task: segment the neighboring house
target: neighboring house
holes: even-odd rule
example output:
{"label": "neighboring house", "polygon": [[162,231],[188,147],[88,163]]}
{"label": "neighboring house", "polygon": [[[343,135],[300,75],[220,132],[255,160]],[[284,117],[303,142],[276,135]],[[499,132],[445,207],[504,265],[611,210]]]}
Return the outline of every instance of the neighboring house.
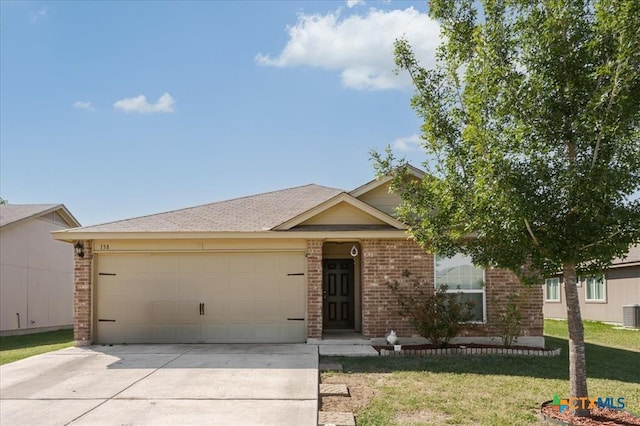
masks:
{"label": "neighboring house", "polygon": [[[640,245],[635,245],[630,248],[626,258],[614,260],[610,268],[602,275],[595,277],[578,277],[578,289],[582,318],[586,320],[593,320],[617,323],[623,323],[623,306],[628,305],[640,304]],[[559,318],[566,319],[567,315],[565,300],[564,287],[561,277],[553,277],[545,280],[544,289],[544,317],[549,318]]]}
{"label": "neighboring house", "polygon": [[[399,313],[398,300],[386,283],[401,279],[403,271],[408,270],[431,286],[442,283],[438,270],[448,268],[446,283],[452,288],[459,285],[477,303],[475,315],[479,325],[472,335],[486,338],[499,335],[496,322],[501,307],[491,301],[504,300],[512,291],[525,292],[513,274],[501,270],[473,268],[466,258],[438,259],[421,249],[407,234],[406,226],[392,216],[400,198],[389,193],[388,178],[370,182],[350,192],[313,184],[185,209],[54,233],[54,238],[82,247],[84,257],[76,257],[75,330],[76,344],[101,343],[188,342],[316,342],[338,331],[356,332],[367,338],[383,337],[393,328],[401,337],[417,334]],[[542,290],[536,286],[522,307],[523,331],[519,344],[543,345]],[[457,281],[453,279],[451,268],[457,268]]]}
{"label": "neighboring house", "polygon": [[51,239],[51,232],[81,226],[63,204],[2,204],[0,208],[0,335],[20,334],[71,327],[73,323],[73,314],[74,268],[73,251],[69,245]]}

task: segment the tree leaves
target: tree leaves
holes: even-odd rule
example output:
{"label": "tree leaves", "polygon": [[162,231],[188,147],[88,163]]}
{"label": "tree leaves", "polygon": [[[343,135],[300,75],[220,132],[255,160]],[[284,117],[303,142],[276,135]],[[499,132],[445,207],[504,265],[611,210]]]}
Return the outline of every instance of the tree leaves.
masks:
{"label": "tree leaves", "polygon": [[433,0],[429,15],[440,21],[444,42],[439,51],[437,68],[426,70],[417,62],[407,41],[396,41],[396,62],[399,72],[409,72],[417,89],[411,104],[423,120],[422,131],[428,156],[437,160],[428,164],[426,177],[420,182],[405,178],[397,160],[377,158],[380,173],[395,173],[393,187],[403,198],[398,213],[421,245],[442,253],[460,252],[471,256],[476,263],[512,269],[526,281],[539,283],[540,276],[554,274],[567,262],[578,265],[579,270],[592,271],[605,268],[613,258],[625,254],[629,245],[640,240],[640,202],[628,200],[640,187],[640,5],[635,0],[565,1],[486,0],[481,11],[470,0]]}

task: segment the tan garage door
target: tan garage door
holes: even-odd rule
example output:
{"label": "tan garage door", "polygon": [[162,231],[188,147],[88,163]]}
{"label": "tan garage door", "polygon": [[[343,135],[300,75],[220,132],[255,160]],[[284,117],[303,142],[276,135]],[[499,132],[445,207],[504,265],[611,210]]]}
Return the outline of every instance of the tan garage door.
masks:
{"label": "tan garage door", "polygon": [[195,254],[173,255],[163,254],[127,255],[100,254],[96,256],[97,281],[96,298],[97,343],[292,343],[305,341],[305,257],[299,253],[245,253],[241,254]]}

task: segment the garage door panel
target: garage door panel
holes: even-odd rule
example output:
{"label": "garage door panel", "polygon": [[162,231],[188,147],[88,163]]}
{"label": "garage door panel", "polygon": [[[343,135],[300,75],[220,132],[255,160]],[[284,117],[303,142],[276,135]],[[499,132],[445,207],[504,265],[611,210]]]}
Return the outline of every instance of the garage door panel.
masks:
{"label": "garage door panel", "polygon": [[254,290],[254,296],[259,299],[273,299],[277,300],[281,294],[278,290],[280,287],[283,277],[276,274],[262,274],[257,278]]}
{"label": "garage door panel", "polygon": [[279,257],[280,272],[287,274],[304,273],[306,269],[305,258],[298,255],[284,255]]}
{"label": "garage door panel", "polygon": [[228,293],[229,283],[226,277],[216,277],[208,275],[204,277],[202,289],[201,297],[210,297],[214,294],[217,299],[224,299]]}
{"label": "garage door panel", "polygon": [[178,293],[176,281],[175,277],[171,276],[165,275],[154,274],[152,281],[152,291],[151,296],[153,300],[174,300],[178,298]]}
{"label": "garage door panel", "polygon": [[281,268],[280,265],[279,257],[271,255],[262,255],[260,256],[256,256],[254,262],[254,272],[261,274],[266,273],[279,273]]}
{"label": "garage door panel", "polygon": [[126,305],[121,302],[117,299],[113,300],[108,300],[101,304],[98,310],[98,319],[111,320],[118,318],[124,318],[126,315]]}
{"label": "garage door panel", "polygon": [[208,301],[203,301],[205,314],[202,319],[203,322],[219,322],[224,321],[229,318],[230,307],[227,301],[221,300],[210,300]]}
{"label": "garage door panel", "polygon": [[126,295],[127,298],[132,298],[136,300],[147,300],[153,291],[153,281],[148,276],[142,275],[138,275],[119,280],[122,284],[117,291],[122,294]]}
{"label": "garage door panel", "polygon": [[281,325],[282,342],[288,343],[305,342],[306,336],[305,321],[292,321],[286,324]]}
{"label": "garage door panel", "polygon": [[255,336],[256,340],[264,342],[282,342],[281,329],[281,325],[275,324],[260,324],[255,326]]}
{"label": "garage door panel", "polygon": [[228,338],[230,342],[235,342],[239,343],[250,342],[255,341],[255,325],[251,324],[239,323],[229,323],[227,327],[229,331]]}
{"label": "garage door panel", "polygon": [[218,324],[206,324],[202,326],[202,335],[203,341],[208,342],[229,342],[229,331],[228,327],[226,323],[220,323]]}
{"label": "garage door panel", "polygon": [[225,274],[229,272],[229,261],[228,256],[220,255],[214,256],[205,256],[203,262],[203,272],[207,274]]}
{"label": "garage door panel", "polygon": [[205,290],[205,280],[202,274],[191,273],[177,277],[177,283],[178,300],[197,300],[201,298],[203,293]]}
{"label": "garage door panel", "polygon": [[176,326],[176,333],[178,337],[177,343],[198,343],[202,341],[201,332],[201,324],[180,324]]}
{"label": "garage door panel", "polygon": [[153,341],[151,335],[150,330],[150,326],[147,324],[130,324],[126,326],[126,339],[123,343],[149,343]]}
{"label": "garage door panel", "polygon": [[285,317],[290,318],[303,318],[305,315],[305,306],[301,305],[299,302],[300,299],[283,299],[279,300],[281,310],[285,315]]}
{"label": "garage door panel", "polygon": [[250,274],[241,273],[243,274],[234,274],[229,276],[228,281],[227,292],[221,292],[220,296],[223,298],[232,299],[239,299],[252,298],[254,293],[254,276]]}
{"label": "garage door panel", "polygon": [[241,321],[253,318],[254,316],[254,300],[230,300],[226,302],[228,307],[227,315],[227,319],[231,321]]}
{"label": "garage door panel", "polygon": [[290,276],[280,281],[280,285],[278,287],[278,298],[288,298],[300,300],[303,300],[306,292],[305,285],[305,280],[303,276]]}
{"label": "garage door panel", "polygon": [[202,270],[204,262],[204,256],[200,255],[196,255],[192,256],[181,256],[176,258],[175,265],[175,271],[181,276],[185,274],[194,273],[194,272],[198,273]]}
{"label": "garage door panel", "polygon": [[125,264],[124,258],[121,256],[100,256],[100,261],[98,265],[99,267],[99,272],[108,273],[114,273],[118,270],[121,270]]}
{"label": "garage door panel", "polygon": [[178,342],[178,336],[176,330],[177,326],[174,324],[153,324],[151,327],[151,341],[161,343],[173,343]]}
{"label": "garage door panel", "polygon": [[108,323],[101,323],[100,332],[100,342],[109,344],[114,343],[121,343],[125,341],[123,337],[126,333],[126,327],[124,324]]}
{"label": "garage door panel", "polygon": [[272,253],[232,254],[171,254],[127,255],[97,254],[98,271],[107,270],[117,275],[98,276],[96,297],[98,314],[111,314],[116,323],[97,323],[98,342],[111,343],[137,343],[262,342],[305,342],[305,321],[287,321],[288,318],[305,318],[306,277],[302,275],[288,275],[304,273],[305,259],[302,254]]}
{"label": "garage door panel", "polygon": [[149,270],[145,272],[172,274],[176,271],[176,264],[177,260],[175,256],[167,255],[150,255],[149,258]]}
{"label": "garage door panel", "polygon": [[102,293],[106,295],[117,296],[117,295],[126,294],[127,284],[126,279],[122,277],[110,276],[99,276],[102,288]]}
{"label": "garage door panel", "polygon": [[177,301],[177,307],[178,315],[177,320],[180,322],[199,322],[201,317],[200,310],[200,302],[196,301]]}
{"label": "garage door panel", "polygon": [[176,321],[177,315],[177,302],[171,301],[153,301],[152,304],[152,313],[151,318],[153,323],[172,323]]}
{"label": "garage door panel", "polygon": [[126,313],[125,318],[127,323],[145,323],[151,315],[151,302],[145,301],[140,301],[136,300],[128,301],[125,299],[120,303],[126,307]]}
{"label": "garage door panel", "polygon": [[285,319],[278,300],[265,300],[261,301],[256,301],[254,309],[254,317],[256,321],[276,321]]}
{"label": "garage door panel", "polygon": [[129,273],[136,274],[141,273],[145,274],[154,271],[158,271],[157,267],[153,263],[153,256],[147,255],[132,255],[128,256],[122,256],[122,260],[121,265],[115,266],[114,267],[118,268],[121,272],[123,269]]}
{"label": "garage door panel", "polygon": [[255,257],[246,255],[238,254],[227,255],[227,266],[229,272],[236,272],[253,271],[255,267]]}

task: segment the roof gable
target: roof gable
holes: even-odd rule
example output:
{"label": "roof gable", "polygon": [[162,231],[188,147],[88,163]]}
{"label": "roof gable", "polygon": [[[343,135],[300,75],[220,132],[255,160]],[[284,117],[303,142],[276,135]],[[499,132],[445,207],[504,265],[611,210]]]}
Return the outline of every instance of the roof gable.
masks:
{"label": "roof gable", "polygon": [[[359,198],[363,195],[380,187],[385,185],[388,187],[389,182],[392,180],[392,176],[383,176],[373,180],[349,192],[353,197]],[[408,164],[404,166],[411,175],[418,179],[422,179],[424,176],[424,172],[417,168]]]}
{"label": "roof gable", "polygon": [[4,227],[10,225],[14,225],[31,219],[53,217],[60,218],[68,227],[72,228],[79,227],[80,223],[75,218],[67,209],[63,204],[4,204],[0,206],[0,227]]}
{"label": "roof gable", "polygon": [[390,226],[396,229],[406,229],[405,225],[383,212],[357,199],[346,193],[341,193],[336,196],[297,216],[273,228],[275,230],[288,230],[298,226],[313,225],[383,225]]}
{"label": "roof gable", "polygon": [[[361,201],[370,205],[382,211],[391,216],[395,217],[397,208],[401,201],[400,196],[390,191],[390,184],[393,177],[387,176],[383,176],[357,188],[349,193]],[[424,173],[413,166],[407,165],[407,170],[411,176],[417,179],[422,179]]]}
{"label": "roof gable", "polygon": [[386,225],[386,223],[378,218],[356,207],[349,203],[342,201],[334,206],[316,215],[301,223],[300,226],[313,225]]}

